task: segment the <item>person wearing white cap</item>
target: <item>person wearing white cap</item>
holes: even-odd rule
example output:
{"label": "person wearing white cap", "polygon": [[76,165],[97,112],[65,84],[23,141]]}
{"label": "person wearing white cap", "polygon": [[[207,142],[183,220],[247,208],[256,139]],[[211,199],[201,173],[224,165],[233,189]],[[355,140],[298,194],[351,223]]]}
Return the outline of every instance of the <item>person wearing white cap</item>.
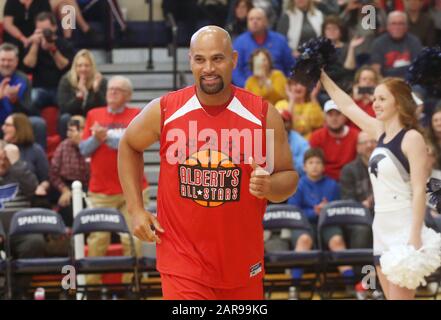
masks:
{"label": "person wearing white cap", "polygon": [[340,112],[334,101],[329,100],[324,104],[325,120],[325,127],[316,130],[311,134],[310,141],[311,147],[319,148],[323,150],[325,157],[325,174],[338,181],[340,177],[340,172],[343,166],[355,159],[356,155],[356,149],[358,132],[354,129],[346,125],[347,118]]}
{"label": "person wearing white cap", "polygon": [[425,278],[437,269],[441,264],[441,235],[423,225],[426,207],[427,155],[427,148],[416,117],[416,104],[412,96],[411,88],[404,80],[397,78],[386,78],[374,89],[374,110],[377,118],[370,117],[356,105],[352,98],[336,85],[334,81],[323,71],[320,80],[326,91],[339,107],[340,111],[371,137],[377,140],[378,144],[372,153],[369,162],[369,174],[373,189],[375,218],[373,224],[374,261],[377,268],[377,273],[384,293],[387,299],[414,299],[417,287],[425,282]]}

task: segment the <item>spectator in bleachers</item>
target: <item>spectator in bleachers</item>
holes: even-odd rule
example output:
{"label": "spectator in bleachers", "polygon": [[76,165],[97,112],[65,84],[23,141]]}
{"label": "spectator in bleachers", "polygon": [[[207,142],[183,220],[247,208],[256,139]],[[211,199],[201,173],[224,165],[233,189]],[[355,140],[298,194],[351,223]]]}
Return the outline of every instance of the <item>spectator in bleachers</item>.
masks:
{"label": "spectator in bleachers", "polygon": [[58,204],[60,208],[59,212],[63,218],[67,226],[72,226],[72,207],[71,200],[72,196],[71,187],[72,183],[77,180],[81,182],[84,190],[87,190],[87,186],[89,179],[89,167],[85,159],[81,154],[79,150],[79,144],[81,140],[84,128],[85,119],[81,116],[75,115],[68,121],[67,137],[57,148],[52,159],[49,174],[50,183],[56,190],[59,195]]}
{"label": "spectator in bleachers", "polygon": [[[14,44],[4,43],[0,47],[0,125],[4,123],[5,120],[10,114],[20,112],[30,115],[31,95],[31,82],[25,74],[17,69],[19,61],[19,54],[18,49]],[[36,140],[44,149],[46,145],[46,123],[41,117],[35,116],[30,116],[29,119],[32,125]]]}
{"label": "spectator in bleachers", "polygon": [[430,124],[426,129],[426,136],[428,141],[432,147],[431,151],[435,160],[434,167],[436,169],[441,170],[441,100],[437,106],[433,113]]}
{"label": "spectator in bleachers", "polygon": [[328,203],[340,199],[340,189],[338,183],[325,174],[325,157],[322,149],[316,148],[311,148],[305,152],[303,162],[305,174],[300,180],[298,188],[296,192],[292,197],[288,199],[288,204],[294,205],[300,208],[304,213],[312,224],[316,226],[321,209]]}
{"label": "spectator in bleachers", "polygon": [[[375,39],[376,36],[382,34],[386,27],[386,12],[377,6],[374,0],[370,4],[375,6],[375,20],[374,20],[366,15],[370,12],[364,13],[362,11],[363,4],[357,0],[349,0],[340,15],[344,25],[348,32],[349,39],[359,38],[361,37],[365,40],[354,48],[355,60],[355,66],[358,67],[367,63],[370,63],[370,52],[372,43]],[[374,28],[366,27],[367,20],[370,23],[374,22]]]}
{"label": "spectator in bleachers", "polygon": [[252,1],[253,0],[237,0],[234,6],[234,17],[232,21],[227,24],[225,28],[229,33],[233,40],[238,36],[243,33],[247,31],[247,16],[250,10],[254,7]]}
{"label": "spectator in bleachers", "polygon": [[328,73],[330,73],[335,81],[343,88],[348,88],[351,86],[353,78],[353,71],[356,67],[355,49],[364,42],[364,37],[354,37],[349,43],[343,42],[346,38],[346,31],[341,19],[337,16],[332,15],[325,18],[322,27],[322,32],[323,36],[331,40],[336,50],[337,62],[328,68]]}
{"label": "spectator in bleachers", "polygon": [[[125,129],[135,116],[139,115],[140,109],[127,107],[127,103],[130,101],[133,91],[131,82],[127,77],[115,76],[109,80],[106,94],[107,106],[93,109],[88,112],[82,140],[79,146],[81,154],[85,157],[91,157],[90,176],[88,198],[92,207],[108,207],[115,208],[121,211],[127,221],[127,225],[131,228],[131,218],[128,213],[126,203],[119,180],[117,167],[118,145]],[[89,256],[104,256],[111,239],[110,234],[105,232],[96,232],[90,234],[87,239],[89,250]],[[130,254],[129,238],[125,235],[121,235],[123,250],[126,255]],[[101,275],[87,275],[87,284],[101,284]],[[144,201],[147,206],[148,200],[148,192],[146,180],[143,176]],[[123,283],[130,283],[132,275],[127,273],[123,278]],[[137,240],[136,245],[138,254],[140,253],[141,245]]]}
{"label": "spectator in bleachers", "polygon": [[279,110],[288,110],[292,115],[292,129],[302,134],[305,139],[309,140],[311,133],[316,129],[321,128],[324,122],[324,113],[317,100],[317,95],[320,90],[320,86],[316,86],[311,92],[307,87],[292,79],[288,79],[288,84],[286,89],[288,100],[283,100],[278,102],[275,107]]}
{"label": "spectator in bleachers", "polygon": [[291,0],[288,4],[287,9],[278,22],[277,31],[287,37],[289,45],[293,53],[296,58],[299,54],[298,49],[304,42],[316,37],[321,36],[322,30],[322,26],[324,19],[323,13],[315,7],[313,0]]}
{"label": "spectator in bleachers", "polygon": [[405,0],[378,0],[378,6],[384,9],[388,14],[393,11],[400,11],[404,12],[405,10]]}
{"label": "spectator in bleachers", "polygon": [[271,54],[275,70],[280,70],[288,77],[295,62],[285,37],[278,33],[270,30],[268,24],[268,20],[264,10],[260,8],[253,8],[249,13],[247,19],[248,31],[237,37],[233,44],[234,49],[238,52],[238,60],[237,65],[233,72],[233,80],[234,84],[240,87],[244,87],[246,79],[250,77],[252,73],[249,67],[249,60],[253,52],[258,48],[266,48]]}
{"label": "spectator in bleachers", "polygon": [[439,44],[440,42],[441,44],[441,0],[433,0],[429,12],[434,22],[435,28],[436,39],[435,42]]}
{"label": "spectator in bleachers", "polygon": [[423,11],[424,1],[422,0],[406,0],[406,12],[408,20],[409,28],[409,32],[417,37],[420,41],[423,46],[434,46],[436,40],[435,25],[431,15],[427,12]]}
{"label": "spectator in bleachers", "polygon": [[40,145],[35,142],[31,124],[27,116],[22,113],[14,113],[7,117],[2,127],[5,142],[15,144],[20,150],[20,159],[26,163],[32,173],[36,175],[39,183],[35,191],[35,195],[39,200],[33,199],[37,201],[42,200],[47,196],[49,185],[48,173],[49,169],[48,160],[44,151]]}
{"label": "spectator in bleachers", "polygon": [[357,158],[353,161],[345,165],[342,169],[340,179],[341,193],[342,199],[354,200],[363,204],[363,206],[369,209],[373,212],[374,206],[372,186],[369,178],[368,165],[369,159],[377,144],[376,140],[369,137],[367,133],[363,131],[358,134],[357,149]]}
{"label": "spectator in bleachers", "polygon": [[298,172],[299,176],[304,176],[303,161],[305,152],[310,148],[308,141],[299,133],[292,129],[292,116],[290,111],[285,109],[278,110],[282,117],[288,137],[288,143],[289,143],[293,158],[293,163],[296,171]]}
{"label": "spectator in bleachers", "polygon": [[31,70],[33,79],[32,100],[32,112],[38,116],[44,107],[51,106],[57,106],[56,100],[58,83],[63,75],[67,70],[71,62],[73,51],[69,43],[56,35],[57,27],[56,17],[51,13],[42,12],[36,17],[36,28],[31,38],[32,44],[28,47],[23,61],[25,66]]}
{"label": "spectator in bleachers", "polygon": [[[307,217],[313,228],[314,233],[317,234],[317,228],[318,218],[324,206],[328,203],[340,199],[340,189],[338,183],[324,174],[324,168],[325,158],[322,150],[317,148],[311,148],[305,153],[304,160],[304,169],[306,174],[300,179],[297,191],[292,197],[288,199],[288,204],[294,205],[301,209]],[[346,244],[344,238],[344,230],[339,226],[330,226],[323,229],[323,245],[328,247],[332,251],[346,250]],[[301,231],[292,233],[293,239],[293,243],[297,243],[301,238],[300,245],[304,251],[311,249],[313,244],[315,236],[305,231]],[[351,266],[341,266],[337,268],[343,276],[352,278],[354,274]],[[302,274],[302,269],[293,269],[293,278],[301,278]],[[351,240],[356,238],[355,232],[351,232]]]}
{"label": "spectator in bleachers", "polygon": [[259,48],[253,52],[250,58],[250,68],[253,73],[247,80],[245,84],[245,89],[257,95],[262,97],[269,102],[274,105],[279,101],[286,98],[286,90],[287,80],[282,71],[273,69],[273,65],[270,52],[263,48]]}
{"label": "spectator in bleachers", "polygon": [[97,69],[93,54],[88,49],[82,49],[75,56],[70,71],[65,74],[61,79],[58,88],[57,98],[61,113],[60,122],[60,134],[65,137],[68,121],[72,115],[79,115],[86,117],[88,111],[94,108],[106,105],[106,95],[107,81]]}
{"label": "spectator in bleachers", "polygon": [[14,44],[19,48],[20,60],[20,67],[24,56],[25,49],[31,45],[31,37],[35,28],[35,19],[40,12],[51,12],[51,7],[48,0],[40,0],[36,1],[30,0],[7,0],[4,7],[3,17],[4,33],[3,38],[4,42],[8,42]]}
{"label": "spectator in bleachers", "polygon": [[253,0],[253,4],[255,8],[260,8],[264,10],[268,19],[269,26],[270,26],[272,30],[273,28],[276,24],[279,14],[280,8],[281,10],[280,0]]}
{"label": "spectator in bleachers", "polygon": [[[339,14],[340,10],[340,7],[339,2],[341,1],[335,0],[314,0],[314,3],[317,8],[326,16],[331,15],[335,15]],[[285,0],[285,2],[288,2],[292,0],[290,0]]]}
{"label": "spectator in bleachers", "polygon": [[[6,214],[7,210],[14,212],[18,210],[29,208],[31,199],[33,196],[38,184],[37,178],[29,169],[25,162],[19,159],[20,155],[17,147],[11,145],[7,145],[5,141],[0,140],[0,186],[13,185],[17,188],[17,193],[14,198],[2,202],[3,206],[1,214]],[[11,254],[15,259],[26,258],[40,258],[45,256],[46,243],[42,234],[30,234],[26,235],[18,235],[10,238]],[[13,278],[12,291],[12,297],[15,299],[29,299],[24,288],[29,286],[32,280],[30,276],[18,276]]]}
{"label": "spectator in bleachers", "polygon": [[[375,113],[373,109],[374,92],[374,88],[380,83],[381,78],[377,71],[372,67],[368,66],[364,66],[357,70],[354,79],[354,84],[352,90],[352,96],[357,105],[364,111],[369,115],[375,118]],[[348,119],[347,123],[350,127],[360,131],[360,130],[353,122]]]}
{"label": "spectator in bleachers", "polygon": [[412,61],[422,49],[421,43],[417,37],[409,33],[408,28],[408,23],[406,13],[395,11],[389,14],[387,22],[387,33],[380,36],[373,42],[371,53],[371,61],[374,68],[384,76],[392,76],[404,78],[408,68]]}
{"label": "spectator in bleachers", "polygon": [[96,16],[102,16],[103,12],[108,11],[111,16],[113,20],[118,26],[122,33],[127,33],[128,29],[127,23],[124,17],[120,6],[117,0],[108,0],[104,1],[90,0],[77,0],[80,7],[84,16],[92,16],[90,17]]}
{"label": "spectator in bleachers", "polygon": [[358,135],[358,132],[346,125],[347,118],[338,110],[338,108],[332,100],[328,100],[325,104],[324,108],[325,114],[325,127],[316,130],[312,134],[309,141],[312,148],[321,148],[324,152],[325,166],[325,174],[338,182],[340,178],[340,172],[343,166],[356,158],[356,147]]}

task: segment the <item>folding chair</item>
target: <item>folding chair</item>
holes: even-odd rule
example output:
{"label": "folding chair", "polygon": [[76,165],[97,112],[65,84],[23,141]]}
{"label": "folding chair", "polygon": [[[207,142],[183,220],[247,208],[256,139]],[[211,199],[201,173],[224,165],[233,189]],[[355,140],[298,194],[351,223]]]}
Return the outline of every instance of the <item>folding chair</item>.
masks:
{"label": "folding chair", "polygon": [[[343,266],[347,265],[354,266],[362,266],[371,265],[373,268],[373,248],[367,248],[348,249],[340,251],[330,251],[327,245],[323,243],[323,231],[325,227],[332,226],[365,226],[371,229],[373,218],[369,210],[359,203],[351,200],[338,200],[330,203],[325,206],[320,213],[319,217],[317,234],[319,247],[323,253],[323,285],[320,291],[322,298],[331,298],[336,289],[344,287],[347,285],[355,285],[356,281],[355,277],[351,279],[343,278],[336,269],[339,266]],[[329,275],[337,271],[338,275],[332,277]],[[338,298],[348,298],[353,296],[345,295]]]}
{"label": "folding chair", "polygon": [[[267,275],[273,273],[279,273],[294,268],[303,268],[312,271],[313,277],[303,277],[300,280],[291,278],[289,279],[277,279],[271,280],[266,277],[264,281],[267,295],[276,289],[286,290],[294,286],[300,289],[306,288],[310,292],[309,299],[312,299],[316,289],[317,281],[320,281],[320,273],[322,256],[320,250],[313,250],[301,252],[297,252],[293,250],[278,250],[269,252],[265,252],[265,267]],[[312,228],[307,219],[299,208],[291,205],[283,204],[279,205],[269,205],[264,216],[263,224],[265,232],[282,231],[286,229],[290,231],[297,230],[304,230],[313,235]]]}
{"label": "folding chair", "polygon": [[[131,256],[113,256],[91,257],[85,257],[81,259],[75,260],[75,266],[78,274],[95,274],[116,273],[129,272],[134,274],[134,278],[133,282],[135,294],[139,295],[139,280],[138,271],[139,267],[135,247],[134,240],[129,230],[123,215],[118,210],[111,208],[94,208],[81,210],[74,219],[72,235],[84,234],[88,234],[92,232],[100,232],[121,233],[129,235]],[[130,285],[119,284],[97,285],[86,285],[82,288],[77,288],[83,290],[87,293],[89,288],[100,288],[101,290],[108,287],[115,288],[119,287],[130,288]]]}
{"label": "folding chair", "polygon": [[[72,261],[70,257],[32,258],[22,258],[16,259],[11,256],[11,237],[22,235],[37,234],[66,235],[65,231],[66,229],[61,216],[55,212],[51,210],[39,208],[32,208],[16,212],[12,217],[6,242],[7,256],[7,277],[8,295],[11,299],[12,293],[13,277],[21,275],[62,275],[62,270],[64,266],[72,265]],[[56,285],[55,288],[61,289],[61,285]],[[53,289],[54,286],[46,286]]]}

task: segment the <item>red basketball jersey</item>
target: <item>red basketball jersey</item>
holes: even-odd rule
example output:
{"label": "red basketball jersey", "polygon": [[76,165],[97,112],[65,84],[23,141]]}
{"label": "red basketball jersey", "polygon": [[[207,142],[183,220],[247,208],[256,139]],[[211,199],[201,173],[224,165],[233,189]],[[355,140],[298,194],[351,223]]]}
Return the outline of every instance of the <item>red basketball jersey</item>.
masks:
{"label": "red basketball jersey", "polygon": [[[266,150],[265,140],[266,118],[268,106],[262,99],[242,89],[232,86],[233,94],[229,103],[224,106],[219,106],[215,115],[203,107],[197,98],[195,86],[191,86],[164,96],[160,101],[162,122],[160,155],[161,159],[157,205],[158,219],[165,231],[161,238],[163,242],[157,246],[157,267],[160,272],[190,279],[211,287],[228,289],[246,285],[252,280],[263,276],[263,227],[262,222],[267,200],[261,200],[249,194],[249,181],[252,169],[248,162],[250,148],[255,156],[260,144],[262,149],[260,154],[264,157]],[[242,133],[243,138],[238,139]]]}

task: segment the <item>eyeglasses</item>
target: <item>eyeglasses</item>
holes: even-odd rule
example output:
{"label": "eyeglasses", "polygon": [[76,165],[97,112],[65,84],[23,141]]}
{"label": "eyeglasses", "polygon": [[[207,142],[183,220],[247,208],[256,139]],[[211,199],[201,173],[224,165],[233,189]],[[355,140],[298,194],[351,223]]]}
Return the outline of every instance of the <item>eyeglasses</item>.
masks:
{"label": "eyeglasses", "polygon": [[110,91],[114,91],[118,93],[127,92],[128,90],[123,88],[115,87],[109,87],[108,86],[107,91],[112,92]]}
{"label": "eyeglasses", "polygon": [[14,127],[14,124],[10,123],[6,123],[6,122],[2,125],[5,126],[10,127]]}

